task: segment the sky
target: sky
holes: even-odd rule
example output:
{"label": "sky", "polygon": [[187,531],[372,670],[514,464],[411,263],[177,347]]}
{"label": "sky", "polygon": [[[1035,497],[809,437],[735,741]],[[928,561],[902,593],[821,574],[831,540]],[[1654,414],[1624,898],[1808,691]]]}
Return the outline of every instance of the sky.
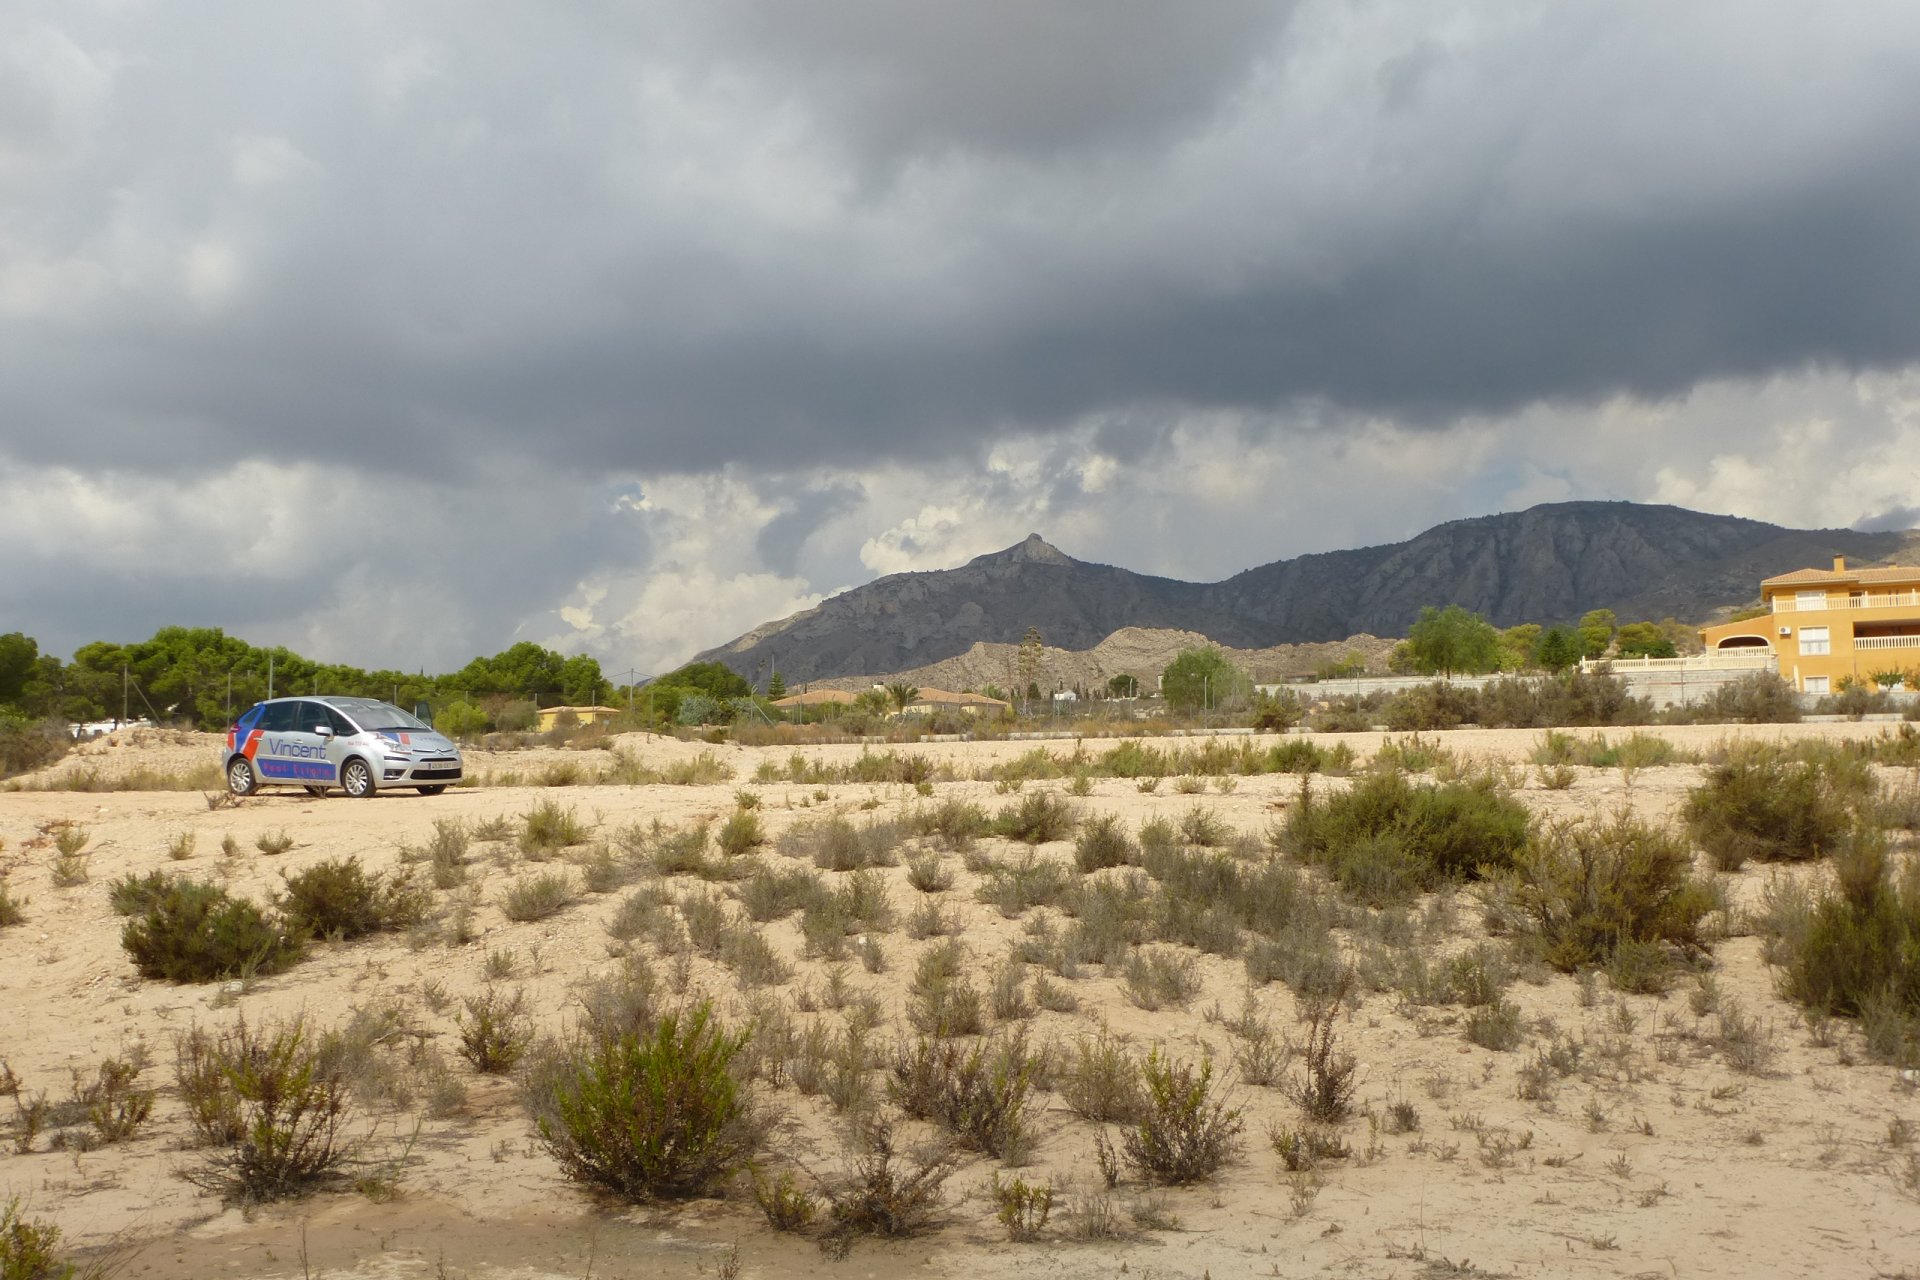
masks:
{"label": "sky", "polygon": [[1307,552],[1400,540],[1442,521],[1576,498],[1664,502],[1806,527],[1905,528],[1920,521],[1920,14],[1911,0],[1815,6],[1778,0],[1051,0],[651,0],[646,4],[343,0],[336,4],[11,0],[0,6],[0,631],[25,630],[51,652],[193,624],[359,666],[446,669],[526,639],[643,676],[882,573],[950,567],[1038,532],[1074,557],[1198,581]]}

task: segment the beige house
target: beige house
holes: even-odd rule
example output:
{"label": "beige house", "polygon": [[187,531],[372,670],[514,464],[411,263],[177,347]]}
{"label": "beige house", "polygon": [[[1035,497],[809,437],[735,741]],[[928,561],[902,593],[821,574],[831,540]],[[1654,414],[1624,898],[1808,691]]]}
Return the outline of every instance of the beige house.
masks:
{"label": "beige house", "polygon": [[963,714],[996,716],[1009,712],[1011,708],[1008,702],[969,692],[954,692],[922,687],[914,700],[907,704],[905,711],[910,714],[930,714],[936,711],[956,711]]}

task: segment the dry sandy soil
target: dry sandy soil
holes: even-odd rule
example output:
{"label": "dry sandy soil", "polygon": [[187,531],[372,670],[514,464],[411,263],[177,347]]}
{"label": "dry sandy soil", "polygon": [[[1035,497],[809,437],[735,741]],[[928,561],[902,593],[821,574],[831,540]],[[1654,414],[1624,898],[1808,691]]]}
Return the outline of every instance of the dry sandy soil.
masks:
{"label": "dry sandy soil", "polygon": [[[724,1273],[735,1246],[741,1275],[1164,1276],[1861,1276],[1920,1274],[1920,1204],[1899,1181],[1909,1153],[1888,1140],[1896,1120],[1920,1126],[1920,1097],[1896,1069],[1868,1063],[1850,1026],[1820,1047],[1776,988],[1752,935],[1718,941],[1712,972],[1724,999],[1757,1018],[1773,1050],[1763,1071],[1736,1071],[1682,981],[1666,997],[1589,995],[1571,977],[1543,973],[1511,989],[1530,1022],[1526,1046],[1496,1053],[1466,1042],[1460,1008],[1407,1008],[1391,991],[1367,995],[1338,1031],[1362,1062],[1361,1114],[1343,1129],[1354,1157],[1328,1165],[1317,1193],[1290,1182],[1266,1135],[1299,1119],[1284,1090],[1233,1085],[1248,1116],[1242,1155],[1210,1184],[1163,1193],[1143,1227],[1127,1216],[1144,1189],[1123,1181],[1114,1198],[1128,1233],[1118,1240],[1078,1241],[1064,1212],[1040,1242],[1008,1244],[985,1192],[997,1162],[975,1157],[951,1180],[947,1226],[903,1244],[862,1242],[836,1262],[807,1241],[771,1233],[746,1197],[666,1209],[607,1205],[570,1186],[534,1145],[513,1085],[472,1072],[454,1049],[457,998],[483,989],[490,955],[509,950],[545,1029],[559,1030],[582,983],[617,966],[604,927],[622,893],[586,897],[545,922],[510,924],[495,904],[519,868],[480,848],[480,939],[462,947],[418,935],[317,946],[290,972],[247,984],[175,985],[139,979],[122,950],[108,882],[158,868],[225,877],[233,891],[266,900],[286,870],[349,854],[382,869],[431,836],[436,820],[515,819],[540,801],[559,799],[604,836],[630,824],[724,818],[740,789],[755,791],[770,835],[828,812],[887,814],[958,795],[994,809],[1009,801],[975,773],[1034,744],[964,743],[899,747],[955,768],[929,800],[903,785],[752,783],[759,762],[791,751],[691,744],[635,735],[618,744],[656,767],[715,750],[734,780],[711,786],[467,787],[430,799],[403,793],[362,802],[281,792],[213,810],[198,791],[0,792],[0,863],[28,918],[0,932],[0,1051],[28,1089],[64,1096],[70,1073],[144,1043],[160,1095],[152,1121],[131,1141],[86,1152],[0,1148],[0,1191],[130,1276],[689,1276]],[[176,1033],[301,1013],[329,1027],[380,1001],[401,1001],[466,1091],[439,1110],[360,1108],[370,1156],[397,1160],[421,1115],[397,1198],[379,1204],[348,1190],[242,1214],[175,1175],[194,1159],[170,1070]],[[1114,976],[1070,981],[1080,1010],[1034,1016],[1029,1034],[1069,1045],[1106,1023],[1136,1046],[1231,1061],[1231,1035],[1203,1010],[1239,1011],[1248,988],[1240,961],[1200,957],[1205,989],[1186,1009],[1137,1009]],[[1259,835],[1300,792],[1298,777],[1242,777],[1231,792],[1143,794],[1131,780],[1099,780],[1077,806],[1137,824],[1204,804],[1235,829]],[[1580,769],[1571,789],[1518,793],[1543,814],[1633,811],[1667,819],[1700,772],[1692,765],[1638,771]],[[162,734],[97,744],[55,769],[181,774],[216,760],[218,738]],[[1023,1177],[1092,1193],[1096,1128],[1043,1094],[1039,1151]],[[768,1095],[791,1118],[778,1152],[829,1175],[841,1159],[824,1103],[786,1088]],[[962,937],[986,974],[1023,928],[972,897],[977,880],[949,853],[959,880],[943,897],[968,920]],[[885,936],[886,970],[849,974],[892,1018],[881,1039],[910,1035],[903,1011],[920,943],[897,929]],[[1584,1065],[1543,1102],[1518,1096],[1520,1069],[1548,1039],[1542,1019],[1585,1045]],[[793,919],[763,927],[796,974],[778,993],[801,1022],[842,1016],[802,1011],[827,966],[805,959]],[[86,827],[91,880],[56,888],[42,829],[64,819]],[[1463,731],[1435,737],[1460,754],[1524,762],[1538,732]],[[1656,730],[1695,750],[1728,736],[1875,735],[1880,725]],[[472,772],[523,775],[577,752],[469,756]],[[741,994],[728,969],[697,959],[690,982],[737,1012]],[[1277,983],[1253,993],[1277,1027],[1298,1038],[1295,998]],[[1418,1132],[1369,1127],[1396,1100],[1418,1109]],[[1756,903],[1770,872],[1754,868],[1730,879],[1733,902]],[[1462,896],[1445,950],[1471,942],[1479,915]],[[920,898],[898,866],[885,872],[902,919]],[[278,857],[255,852],[256,838],[280,831],[294,844]],[[191,859],[170,861],[167,844],[181,832],[195,837]],[[1368,755],[1379,735],[1323,735]],[[860,747],[806,748],[809,758],[848,760]],[[1071,862],[1070,844],[1038,851]]]}

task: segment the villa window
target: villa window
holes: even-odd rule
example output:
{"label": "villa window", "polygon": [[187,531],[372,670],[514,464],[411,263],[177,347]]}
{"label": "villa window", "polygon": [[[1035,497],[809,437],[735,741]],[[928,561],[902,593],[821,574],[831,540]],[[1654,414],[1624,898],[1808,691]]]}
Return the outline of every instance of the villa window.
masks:
{"label": "villa window", "polygon": [[1824,610],[1827,606],[1827,596],[1823,589],[1813,591],[1798,591],[1795,596],[1795,611]]}
{"label": "villa window", "polygon": [[1803,656],[1821,656],[1830,654],[1830,628],[1823,626],[1816,627],[1802,627],[1799,631],[1799,653]]}
{"label": "villa window", "polygon": [[1809,694],[1823,696],[1830,693],[1830,679],[1826,676],[1809,676],[1804,679],[1804,691]]}

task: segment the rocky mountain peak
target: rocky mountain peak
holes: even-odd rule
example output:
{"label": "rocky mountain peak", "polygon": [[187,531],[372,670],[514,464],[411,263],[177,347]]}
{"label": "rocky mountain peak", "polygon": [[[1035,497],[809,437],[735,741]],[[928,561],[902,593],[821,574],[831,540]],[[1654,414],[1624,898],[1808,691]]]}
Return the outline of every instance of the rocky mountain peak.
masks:
{"label": "rocky mountain peak", "polygon": [[1077,562],[1049,543],[1038,532],[1030,534],[1022,541],[1003,550],[978,557],[973,563],[977,564],[990,563],[1073,565]]}

